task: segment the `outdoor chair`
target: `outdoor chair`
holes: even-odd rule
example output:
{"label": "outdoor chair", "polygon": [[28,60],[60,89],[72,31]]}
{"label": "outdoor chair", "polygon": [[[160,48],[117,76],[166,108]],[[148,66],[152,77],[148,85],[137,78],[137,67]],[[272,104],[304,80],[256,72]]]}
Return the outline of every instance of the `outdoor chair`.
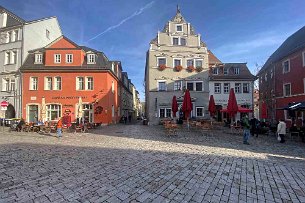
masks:
{"label": "outdoor chair", "polygon": [[164,126],[166,133],[168,136],[173,135],[177,135],[177,130],[178,126],[179,125],[175,124],[169,122],[165,122],[167,123],[164,123]]}

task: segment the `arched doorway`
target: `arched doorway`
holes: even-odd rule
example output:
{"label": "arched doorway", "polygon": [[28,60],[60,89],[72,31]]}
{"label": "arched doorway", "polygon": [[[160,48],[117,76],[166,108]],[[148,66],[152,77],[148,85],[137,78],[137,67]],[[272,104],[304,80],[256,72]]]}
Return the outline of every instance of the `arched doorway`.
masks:
{"label": "arched doorway", "polygon": [[15,107],[14,109],[13,105],[9,104],[7,107],[7,110],[5,112],[5,118],[9,119],[14,118],[15,118]]}

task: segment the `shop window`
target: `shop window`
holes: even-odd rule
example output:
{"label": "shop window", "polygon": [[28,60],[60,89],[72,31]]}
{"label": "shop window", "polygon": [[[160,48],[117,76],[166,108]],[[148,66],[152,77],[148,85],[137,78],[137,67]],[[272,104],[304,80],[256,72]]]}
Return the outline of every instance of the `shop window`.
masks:
{"label": "shop window", "polygon": [[166,118],[171,117],[171,108],[160,108],[159,111],[159,117],[162,118]]}
{"label": "shop window", "polygon": [[196,117],[204,117],[204,107],[196,107]]}
{"label": "shop window", "polygon": [[58,120],[61,116],[61,105],[55,104],[48,104],[50,105],[46,105],[47,113],[47,119],[50,120]]}

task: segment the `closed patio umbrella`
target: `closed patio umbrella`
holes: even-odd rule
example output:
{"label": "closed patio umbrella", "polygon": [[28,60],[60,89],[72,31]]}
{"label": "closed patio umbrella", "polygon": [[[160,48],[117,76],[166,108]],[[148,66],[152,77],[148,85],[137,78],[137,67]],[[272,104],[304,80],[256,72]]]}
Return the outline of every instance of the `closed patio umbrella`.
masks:
{"label": "closed patio umbrella", "polygon": [[216,111],[216,107],[213,95],[210,95],[210,97],[208,109],[210,113],[210,116],[213,117],[215,115]]}
{"label": "closed patio umbrella", "polygon": [[188,89],[186,89],[184,96],[184,98],[182,106],[182,110],[186,119],[187,119],[187,125],[189,129],[189,118],[190,114],[193,109],[191,99],[190,94]]}
{"label": "closed patio umbrella", "polygon": [[173,96],[172,103],[172,107],[173,117],[176,117],[176,113],[178,110],[178,106],[176,96]]}
{"label": "closed patio umbrella", "polygon": [[265,102],[263,102],[262,104],[261,115],[262,120],[263,119],[267,119],[267,106]]}
{"label": "closed patio umbrella", "polygon": [[78,116],[77,116],[80,121],[81,116],[82,118],[83,108],[82,99],[83,98],[79,97],[78,106]]}
{"label": "closed patio umbrella", "polygon": [[231,88],[228,101],[227,110],[228,113],[230,118],[232,118],[237,114],[238,108],[238,107],[235,94],[234,91],[234,90],[235,89]]}
{"label": "closed patio umbrella", "polygon": [[42,121],[45,122],[46,120],[46,104],[45,97],[42,97],[41,108],[41,116],[40,116]]}

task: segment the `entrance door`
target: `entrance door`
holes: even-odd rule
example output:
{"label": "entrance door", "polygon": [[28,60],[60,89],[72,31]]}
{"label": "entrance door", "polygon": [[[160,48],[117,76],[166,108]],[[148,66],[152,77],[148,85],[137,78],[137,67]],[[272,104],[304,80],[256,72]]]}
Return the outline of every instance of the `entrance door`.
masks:
{"label": "entrance door", "polygon": [[38,120],[38,105],[30,105],[28,106],[29,112],[29,122],[37,122]]}

